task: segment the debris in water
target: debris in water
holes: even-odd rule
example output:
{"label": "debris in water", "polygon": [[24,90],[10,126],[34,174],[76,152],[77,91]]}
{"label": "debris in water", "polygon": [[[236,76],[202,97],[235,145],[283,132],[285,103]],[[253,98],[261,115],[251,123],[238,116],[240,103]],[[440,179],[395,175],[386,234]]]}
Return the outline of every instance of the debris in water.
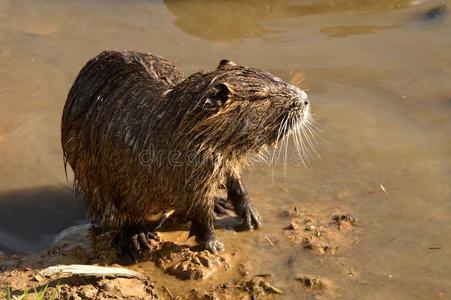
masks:
{"label": "debris in water", "polygon": [[427,19],[435,19],[445,14],[447,10],[447,6],[446,4],[442,4],[442,5],[437,6],[427,11],[424,15]]}
{"label": "debris in water", "polygon": [[314,225],[311,225],[307,226],[303,229],[306,231],[314,231],[315,230],[315,226]]}
{"label": "debris in water", "polygon": [[332,216],[332,220],[339,230],[341,230],[345,224],[350,224],[348,225],[356,226],[358,221],[357,218],[350,214],[336,214]]}
{"label": "debris in water", "polygon": [[318,278],[312,276],[304,275],[299,275],[295,277],[303,286],[305,288],[313,290],[324,290],[327,288],[327,284],[322,280]]}
{"label": "debris in water", "polygon": [[175,299],[174,298],[172,294],[168,288],[164,286],[165,293],[166,291],[169,296],[171,300]]}
{"label": "debris in water", "polygon": [[351,266],[345,263],[339,259],[337,259],[337,262],[347,271],[348,275],[350,275],[352,277],[357,277],[358,275],[354,268]]}
{"label": "debris in water", "polygon": [[287,210],[283,212],[284,216],[287,217],[298,217],[302,216],[303,212],[303,210],[298,208],[299,207],[295,206],[290,210]]}
{"label": "debris in water", "polygon": [[270,238],[265,235],[264,237],[270,244],[270,245],[274,247],[274,244]]}
{"label": "debris in water", "polygon": [[385,188],[381,183],[380,186],[380,187],[382,191],[386,194],[387,197],[388,195],[388,194]]}
{"label": "debris in water", "polygon": [[334,254],[337,247],[325,241],[321,241],[313,238],[314,237],[309,236],[305,236],[302,240],[302,245],[304,249],[310,249],[315,250],[320,254]]}
{"label": "debris in water", "polygon": [[291,220],[289,226],[288,225],[287,229],[292,230],[296,230],[300,227],[299,223],[295,220]]}
{"label": "debris in water", "polygon": [[289,82],[293,85],[298,86],[301,84],[304,79],[304,75],[301,72],[295,71],[294,72],[290,72],[291,77]]}
{"label": "debris in water", "polygon": [[261,274],[256,274],[253,276],[266,278],[268,277],[270,277],[273,275],[270,273],[263,273]]}
{"label": "debris in water", "polygon": [[279,289],[273,286],[267,282],[263,280],[262,285],[265,289],[266,291],[277,294],[283,294],[282,290]]}

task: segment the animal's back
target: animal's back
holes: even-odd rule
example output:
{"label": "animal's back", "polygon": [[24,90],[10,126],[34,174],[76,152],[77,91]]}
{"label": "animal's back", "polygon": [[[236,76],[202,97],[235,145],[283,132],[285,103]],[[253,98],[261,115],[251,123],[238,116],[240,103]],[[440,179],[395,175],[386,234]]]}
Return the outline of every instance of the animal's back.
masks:
{"label": "animal's back", "polygon": [[[175,66],[163,58],[149,54],[140,53],[128,51],[119,52],[113,51],[104,51],[96,57],[92,59],[82,68],[69,93],[63,113],[63,126],[66,121],[71,121],[83,116],[96,105],[101,105],[104,100],[112,101],[129,100],[142,100],[138,97],[130,98],[131,94],[123,95],[126,91],[140,86],[146,89],[149,97],[154,98],[149,100],[158,101],[162,93],[176,85],[184,79],[183,75],[177,70]],[[137,86],[126,85],[126,81]],[[125,95],[127,99],[120,99]]]}
{"label": "animal's back", "polygon": [[[147,141],[141,137],[152,136],[151,125],[154,121],[148,116],[155,116],[162,98],[162,94],[183,80],[183,76],[173,65],[163,58],[147,54],[126,51],[122,52],[106,51],[91,60],[83,67],[69,93],[64,109],[62,121],[62,144],[65,161],[74,170],[76,191],[83,194],[87,200],[90,216],[103,224],[120,224],[120,209],[127,210],[127,219],[133,219],[133,210],[122,207],[127,204],[123,197],[123,190],[134,184],[133,180],[139,178],[145,182],[145,170],[136,159],[136,150],[142,148]],[[143,208],[136,205],[136,214],[142,213]],[[133,194],[125,195],[133,199]]]}

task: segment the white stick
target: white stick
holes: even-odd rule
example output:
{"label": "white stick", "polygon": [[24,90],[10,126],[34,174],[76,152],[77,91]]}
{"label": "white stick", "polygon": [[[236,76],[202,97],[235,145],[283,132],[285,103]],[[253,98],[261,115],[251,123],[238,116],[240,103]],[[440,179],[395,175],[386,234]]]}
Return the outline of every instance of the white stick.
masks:
{"label": "white stick", "polygon": [[47,277],[57,274],[60,275],[80,275],[102,277],[121,277],[132,278],[147,279],[145,275],[125,268],[113,267],[106,267],[90,265],[80,265],[74,264],[72,265],[58,265],[49,267],[41,271],[40,274]]}

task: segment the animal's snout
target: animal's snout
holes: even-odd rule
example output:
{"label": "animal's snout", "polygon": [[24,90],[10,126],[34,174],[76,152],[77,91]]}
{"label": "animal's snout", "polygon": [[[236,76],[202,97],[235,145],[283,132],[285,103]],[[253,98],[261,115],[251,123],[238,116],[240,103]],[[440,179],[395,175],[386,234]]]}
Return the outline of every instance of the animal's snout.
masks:
{"label": "animal's snout", "polygon": [[301,89],[297,88],[296,89],[296,95],[297,101],[299,104],[297,105],[303,106],[305,107],[309,105],[308,96],[306,92]]}
{"label": "animal's snout", "polygon": [[301,101],[297,100],[295,101],[291,104],[289,108],[291,109],[289,110],[301,110],[305,108],[308,104],[308,101]]}
{"label": "animal's snout", "polygon": [[309,102],[307,96],[305,92],[302,91],[295,96],[293,100],[294,100],[290,106],[290,109],[295,110],[301,110],[306,108],[309,106]]}

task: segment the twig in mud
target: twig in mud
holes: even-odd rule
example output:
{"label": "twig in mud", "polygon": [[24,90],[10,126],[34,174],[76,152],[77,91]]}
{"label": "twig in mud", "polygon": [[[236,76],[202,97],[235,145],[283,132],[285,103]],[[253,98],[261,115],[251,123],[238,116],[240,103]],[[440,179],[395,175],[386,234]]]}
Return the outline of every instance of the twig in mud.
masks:
{"label": "twig in mud", "polygon": [[172,294],[168,288],[164,286],[164,290],[166,291],[169,296],[171,300],[175,299],[174,298]]}
{"label": "twig in mud", "polygon": [[160,266],[163,270],[164,271],[165,271],[166,273],[167,269],[162,259],[160,258],[158,262],[159,262]]}
{"label": "twig in mud", "polygon": [[428,248],[430,250],[437,250],[444,249],[440,246],[433,246]]}
{"label": "twig in mud", "polygon": [[273,275],[270,273],[263,273],[261,274],[256,274],[253,276],[257,277],[261,277],[265,278],[270,277]]}
{"label": "twig in mud", "polygon": [[263,282],[263,287],[269,292],[271,292],[277,294],[283,294],[282,290],[279,289],[273,286],[267,282]]}
{"label": "twig in mud", "polygon": [[146,279],[147,277],[142,274],[128,269],[115,267],[105,267],[90,265],[80,265],[75,264],[71,265],[58,265],[49,267],[41,271],[40,274],[41,276],[48,277],[55,275],[73,275],[105,277],[120,277],[131,278]]}
{"label": "twig in mud", "polygon": [[239,284],[231,284],[226,286],[228,287],[226,288],[237,288],[241,289],[245,287],[244,286]]}
{"label": "twig in mud", "polygon": [[357,274],[352,266],[349,265],[343,262],[339,259],[338,258],[336,259],[341,266],[344,267],[350,276],[355,277],[357,276]]}
{"label": "twig in mud", "polygon": [[274,244],[270,238],[265,235],[264,237],[270,244],[270,245],[274,247]]}

